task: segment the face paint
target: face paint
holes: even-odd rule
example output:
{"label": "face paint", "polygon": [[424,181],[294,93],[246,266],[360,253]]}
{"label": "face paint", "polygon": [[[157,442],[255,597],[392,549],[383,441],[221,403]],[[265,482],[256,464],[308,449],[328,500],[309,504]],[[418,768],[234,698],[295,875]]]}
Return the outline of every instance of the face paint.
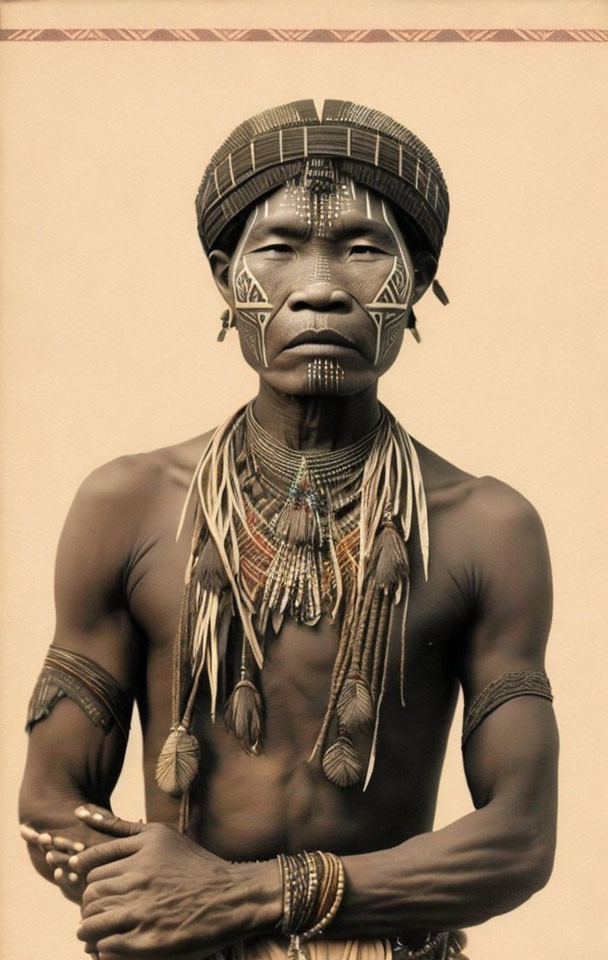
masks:
{"label": "face paint", "polygon": [[352,181],[340,175],[332,161],[322,158],[313,158],[308,161],[301,177],[287,183],[287,191],[284,206],[291,206],[299,220],[307,224],[313,238],[320,239],[327,238],[336,219],[351,208],[353,196],[350,185]]}
{"label": "face paint", "polygon": [[[354,194],[354,186],[351,181],[338,175],[332,162],[314,159],[308,163],[299,182],[292,181],[287,184],[286,194],[281,206],[293,210],[300,222],[304,221],[310,227],[311,235],[316,238],[327,237],[334,222],[340,215],[351,207]],[[266,346],[266,329],[272,315],[273,305],[262,285],[241,253],[256,222],[269,216],[269,202],[267,198],[255,210],[244,232],[235,256],[236,267],[232,283],[235,308],[238,314],[240,328],[257,361],[264,367],[268,366]],[[331,283],[331,276],[328,257],[320,253],[313,262],[309,283]],[[327,317],[323,315],[319,317],[319,328],[327,326]]]}
{"label": "face paint", "polygon": [[[232,285],[235,307],[242,332],[256,359],[263,367],[268,366],[265,339],[266,327],[272,314],[272,306],[264,289],[249,267],[245,257],[241,257],[241,252],[258,217],[259,207],[256,207],[239,245],[234,259],[237,266],[232,279]],[[266,211],[268,205],[266,200]]]}
{"label": "face paint", "polygon": [[[413,290],[413,267],[391,211],[378,195],[344,178],[318,183],[314,191],[304,186],[304,176],[283,187],[258,205],[248,221],[234,256],[231,278],[234,305],[243,342],[258,367],[269,368],[293,338],[311,330],[328,330],[345,335],[375,368],[380,366],[398,341],[410,309]],[[328,368],[324,375],[323,356],[316,365],[310,366],[308,376],[315,389],[338,389],[342,379]],[[366,220],[382,225],[382,232],[391,234],[384,250],[369,253],[356,247],[373,247],[375,242],[366,238]],[[359,311],[359,332],[352,326]]]}
{"label": "face paint", "polygon": [[331,283],[331,274],[329,260],[327,256],[323,254],[318,254],[313,261],[311,272],[308,281],[309,284],[313,284]]}
{"label": "face paint", "polygon": [[346,372],[334,358],[316,358],[308,362],[308,385],[309,393],[326,394],[336,394],[340,393],[342,383]]}
{"label": "face paint", "polygon": [[[406,322],[411,303],[414,285],[410,258],[406,255],[401,238],[390,222],[384,200],[381,200],[383,219],[395,238],[400,253],[393,258],[393,263],[386,279],[380,288],[373,301],[364,305],[376,328],[376,349],[374,362],[376,366],[382,361],[397,339],[402,325]],[[371,216],[369,192],[366,191],[368,210],[368,216]]]}

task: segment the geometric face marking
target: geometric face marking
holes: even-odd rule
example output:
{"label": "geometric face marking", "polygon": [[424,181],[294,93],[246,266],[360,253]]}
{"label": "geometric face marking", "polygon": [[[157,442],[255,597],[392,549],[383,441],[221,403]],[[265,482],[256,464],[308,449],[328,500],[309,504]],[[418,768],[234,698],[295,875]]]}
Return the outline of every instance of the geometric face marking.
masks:
{"label": "geometric face marking", "polygon": [[411,306],[414,284],[410,258],[405,253],[400,236],[394,229],[388,218],[384,200],[382,200],[382,211],[385,222],[395,238],[400,253],[394,257],[389,273],[372,302],[364,305],[376,327],[376,347],[374,363],[376,366],[382,361],[397,339],[400,331],[406,320]]}
{"label": "geometric face marking", "polygon": [[257,206],[239,245],[235,257],[236,268],[232,280],[232,285],[235,308],[243,334],[258,362],[263,366],[268,366],[265,340],[266,328],[272,312],[272,306],[264,289],[251,270],[245,258],[240,255],[258,215]]}
{"label": "geometric face marking", "polygon": [[318,253],[313,262],[310,274],[308,278],[308,283],[312,285],[316,284],[331,283],[331,274],[329,260],[326,254]]}
{"label": "geometric face marking", "polygon": [[315,358],[308,362],[308,389],[310,394],[337,394],[341,392],[342,383],[344,379],[345,372],[339,362],[332,358]]}

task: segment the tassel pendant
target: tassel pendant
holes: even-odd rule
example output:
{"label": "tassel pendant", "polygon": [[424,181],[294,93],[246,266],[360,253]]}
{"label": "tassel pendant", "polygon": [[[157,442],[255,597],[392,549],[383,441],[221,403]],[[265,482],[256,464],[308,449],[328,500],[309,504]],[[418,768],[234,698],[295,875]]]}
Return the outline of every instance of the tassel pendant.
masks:
{"label": "tassel pendant", "polygon": [[180,723],[172,727],[158,758],[155,776],[157,784],[162,791],[174,797],[179,797],[186,793],[192,784],[198,771],[199,759],[199,747],[197,739],[189,733],[184,725]]}
{"label": "tassel pendant", "polygon": [[350,733],[370,725],[373,718],[373,707],[371,693],[368,682],[359,674],[350,674],[346,680],[336,706],[337,711],[341,726]]}
{"label": "tassel pendant", "polygon": [[377,586],[386,593],[394,593],[403,582],[409,579],[409,560],[404,539],[399,533],[391,518],[384,521],[380,532],[378,536],[375,550],[376,566],[375,575]]}
{"label": "tassel pendant", "polygon": [[236,685],[226,704],[224,712],[224,718],[227,729],[231,731],[249,753],[255,754],[259,753],[259,744],[262,732],[262,700],[259,692],[253,683],[246,678],[242,678]]}
{"label": "tassel pendant", "polygon": [[355,785],[361,779],[363,771],[363,764],[355,749],[351,739],[345,734],[341,733],[336,740],[325,752],[322,762],[322,768],[326,778],[338,786],[343,788]]}

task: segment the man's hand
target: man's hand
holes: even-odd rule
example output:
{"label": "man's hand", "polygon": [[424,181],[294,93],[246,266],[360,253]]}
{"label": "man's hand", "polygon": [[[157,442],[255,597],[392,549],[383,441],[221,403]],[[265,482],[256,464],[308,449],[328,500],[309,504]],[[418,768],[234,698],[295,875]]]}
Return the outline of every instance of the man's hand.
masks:
{"label": "man's hand", "polygon": [[23,839],[30,845],[37,848],[44,854],[46,862],[53,869],[53,880],[66,898],[80,904],[85,886],[83,879],[76,871],[69,868],[68,861],[70,857],[85,850],[86,844],[80,839],[75,839],[83,834],[83,828],[79,825],[74,828],[68,828],[62,831],[61,835],[45,831],[41,832],[24,823],[20,827],[20,833]]}
{"label": "man's hand", "polygon": [[273,869],[273,864],[232,864],[203,849],[168,825],[135,823],[122,820],[103,808],[88,805],[77,809],[77,815],[93,827],[117,838],[69,857],[69,870],[84,876],[86,884],[82,905],[82,923],[77,934],[91,952],[96,950],[102,960],[113,956],[153,958],[157,960],[197,960],[231,942],[246,937],[258,919],[259,898],[254,879],[256,869]]}

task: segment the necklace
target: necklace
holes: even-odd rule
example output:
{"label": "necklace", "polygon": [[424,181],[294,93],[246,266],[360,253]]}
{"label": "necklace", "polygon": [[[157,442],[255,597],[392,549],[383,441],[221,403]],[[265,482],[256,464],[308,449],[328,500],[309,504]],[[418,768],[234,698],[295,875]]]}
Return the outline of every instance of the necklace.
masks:
{"label": "necklace", "polygon": [[[342,539],[355,527],[364,464],[371,451],[384,418],[372,432],[353,445],[326,453],[304,453],[282,446],[255,421],[251,403],[245,412],[247,479],[242,483],[250,530],[255,531],[253,536],[242,539],[241,555],[255,552],[256,544],[261,555],[257,565],[258,577],[251,598],[255,606],[260,596],[257,625],[261,634],[265,632],[269,615],[273,612],[273,629],[278,633],[285,615],[312,627],[327,609],[336,614],[337,591],[344,578],[339,556]],[[274,474],[282,483],[286,491],[281,493],[268,478]],[[253,498],[255,480],[261,493],[256,504]],[[270,554],[275,554],[265,568],[262,559]]]}
{"label": "necklace", "polygon": [[[303,454],[277,443],[254,419],[251,403],[215,431],[194,473],[180,522],[179,536],[191,498],[196,495],[195,521],[181,618],[176,638],[173,677],[173,724],[157,765],[157,782],[164,791],[184,799],[182,815],[187,807],[188,792],[197,772],[199,747],[190,727],[201,678],[207,676],[212,720],[222,698],[225,723],[251,754],[263,749],[263,707],[258,678],[263,667],[265,642],[275,642],[286,616],[312,626],[324,612],[339,625],[339,645],[333,666],[327,710],[308,762],[319,763],[326,778],[342,788],[362,782],[365,790],[373,773],[392,636],[400,636],[400,693],[404,705],[405,626],[411,582],[407,545],[415,523],[424,577],[428,570],[428,530],[425,495],[416,451],[411,439],[384,406],[376,429],[354,445],[326,453]],[[236,632],[241,634],[240,666],[229,697],[221,697],[219,677]],[[366,763],[355,746],[352,736],[367,729],[370,744]]]}

